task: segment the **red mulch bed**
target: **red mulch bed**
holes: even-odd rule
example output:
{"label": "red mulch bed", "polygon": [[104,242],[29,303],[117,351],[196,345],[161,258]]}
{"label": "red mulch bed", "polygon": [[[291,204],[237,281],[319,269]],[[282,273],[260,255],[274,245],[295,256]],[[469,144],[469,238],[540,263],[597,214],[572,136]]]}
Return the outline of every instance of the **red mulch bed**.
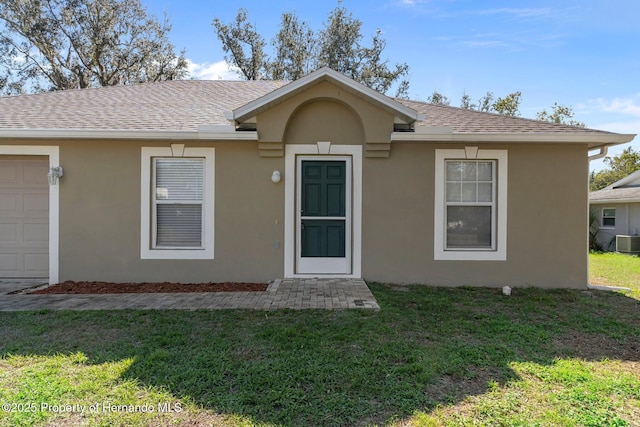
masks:
{"label": "red mulch bed", "polygon": [[186,284],[163,282],[165,283],[123,283],[101,282],[82,282],[66,281],[46,288],[30,292],[30,294],[105,294],[138,293],[172,293],[195,292],[250,292],[265,291],[269,285],[260,283],[234,283],[230,282],[222,283],[206,283]]}

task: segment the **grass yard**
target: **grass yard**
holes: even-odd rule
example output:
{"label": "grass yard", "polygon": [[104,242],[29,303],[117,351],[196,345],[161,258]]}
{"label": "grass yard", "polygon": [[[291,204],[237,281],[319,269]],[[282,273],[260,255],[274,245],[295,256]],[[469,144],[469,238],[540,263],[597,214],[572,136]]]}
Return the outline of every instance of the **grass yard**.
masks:
{"label": "grass yard", "polygon": [[[49,312],[0,313],[0,426],[62,425],[147,426],[163,425],[294,426],[466,426],[470,425],[573,426],[640,426],[640,303],[635,280],[635,298],[614,292],[516,289],[511,297],[503,297],[499,290],[462,288],[392,287],[375,283],[371,287],[382,308],[379,312],[356,310],[335,312],[163,311]],[[615,274],[601,273],[610,283],[631,285]],[[593,267],[606,256],[592,256]]]}
{"label": "grass yard", "polygon": [[615,253],[613,252],[605,253],[592,253],[589,255],[590,275],[590,283],[593,284],[630,288],[632,291],[631,295],[635,298],[640,300],[640,257]]}

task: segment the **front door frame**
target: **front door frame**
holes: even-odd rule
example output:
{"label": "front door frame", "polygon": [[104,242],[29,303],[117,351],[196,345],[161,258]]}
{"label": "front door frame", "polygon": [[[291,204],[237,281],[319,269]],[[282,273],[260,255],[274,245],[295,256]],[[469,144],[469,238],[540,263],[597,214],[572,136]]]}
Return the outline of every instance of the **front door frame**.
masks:
{"label": "front door frame", "polygon": [[[58,185],[49,185],[49,276],[48,280],[50,284],[58,283],[59,279],[59,182]],[[50,166],[59,166],[60,162],[59,155],[59,146],[16,145],[0,145],[0,155],[21,155],[48,156]]]}
{"label": "front door frame", "polygon": [[[316,144],[286,144],[285,149],[285,210],[284,269],[285,278],[298,277],[330,277],[361,278],[362,202],[362,155],[363,151],[361,145],[335,145],[328,142],[320,142]],[[313,156],[318,156],[318,160],[330,160],[331,156],[335,156],[337,161],[346,157],[351,157],[352,178],[351,183],[351,233],[344,238],[351,243],[351,273],[302,274],[297,272],[297,217],[296,213],[297,199],[297,164],[299,155],[309,159]]]}

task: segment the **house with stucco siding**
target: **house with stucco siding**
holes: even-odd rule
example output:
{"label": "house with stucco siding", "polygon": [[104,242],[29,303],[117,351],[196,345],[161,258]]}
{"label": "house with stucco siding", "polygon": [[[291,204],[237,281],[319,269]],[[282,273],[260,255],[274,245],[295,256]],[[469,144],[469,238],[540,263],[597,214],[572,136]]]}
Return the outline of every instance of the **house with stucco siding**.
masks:
{"label": "house with stucco siding", "polygon": [[45,277],[52,283],[68,280],[94,280],[118,282],[166,281],[183,282],[239,281],[260,282],[289,277],[348,277],[383,282],[454,286],[524,286],[582,288],[587,286],[588,152],[631,141],[632,136],[387,97],[325,67],[293,82],[257,81],[176,81],[87,89],[0,98],[0,278]]}

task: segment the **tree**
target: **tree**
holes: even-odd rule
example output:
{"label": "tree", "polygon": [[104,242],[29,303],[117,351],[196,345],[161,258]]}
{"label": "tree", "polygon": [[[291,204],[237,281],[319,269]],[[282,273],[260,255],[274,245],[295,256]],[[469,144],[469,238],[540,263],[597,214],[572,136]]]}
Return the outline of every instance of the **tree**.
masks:
{"label": "tree", "polygon": [[5,93],[21,93],[28,91],[59,90],[97,86],[106,86],[183,78],[187,72],[187,63],[183,52],[178,56],[168,38],[171,26],[166,19],[161,22],[155,17],[149,15],[138,0],[3,0],[0,4],[0,68],[4,74],[0,80],[1,90]]}
{"label": "tree", "polygon": [[486,112],[498,113],[498,114],[510,116],[515,116],[519,115],[519,107],[522,95],[520,91],[514,92],[509,94],[503,98],[499,98],[495,99],[493,92],[487,92],[484,96],[479,99],[477,104],[473,104],[471,101],[471,97],[465,92],[462,94],[460,107],[464,109],[468,109]]}
{"label": "tree", "polygon": [[264,48],[266,44],[263,37],[258,33],[254,25],[247,21],[248,15],[246,9],[240,8],[233,24],[224,24],[218,18],[214,18],[213,25],[220,40],[225,54],[225,61],[231,64],[239,69],[243,77],[248,80],[258,80],[264,77],[265,69],[265,59]]}
{"label": "tree", "polygon": [[427,102],[437,105],[450,106],[450,99],[437,91],[433,90],[435,91],[427,98]]}
{"label": "tree", "polygon": [[610,156],[605,157],[603,161],[607,168],[596,173],[590,174],[590,190],[594,191],[602,189],[640,169],[640,151],[636,151],[631,147],[627,147],[621,154],[612,157]]}
{"label": "tree", "polygon": [[276,80],[297,80],[310,72],[312,67],[313,54],[315,49],[315,40],[313,31],[306,22],[299,22],[298,18],[296,14],[287,12],[282,14],[281,20],[280,29],[276,36],[272,41],[272,45],[276,51],[274,60],[268,63],[267,72],[271,79]]}
{"label": "tree", "polygon": [[494,95],[492,92],[487,92],[484,96],[480,98],[478,102],[477,109],[478,111],[487,112],[491,112],[493,103]]}
{"label": "tree", "polygon": [[465,91],[464,90],[461,100],[460,108],[473,110],[477,109],[477,105],[472,103],[470,95]]}
{"label": "tree", "polygon": [[271,59],[265,52],[264,38],[258,33],[254,25],[248,23],[246,9],[240,9],[234,24],[224,24],[216,17],[213,22],[217,37],[221,41],[226,61],[239,69],[242,76],[248,80],[269,79],[298,79],[312,70],[325,66],[332,68],[377,91],[385,93],[397,84],[396,96],[406,96],[408,91],[408,73],[409,67],[406,63],[396,64],[390,68],[387,60],[382,59],[382,53],[387,45],[380,30],[374,34],[369,47],[362,45],[363,36],[361,32],[362,23],[343,7],[336,7],[329,15],[322,28],[318,33],[314,33],[305,22],[300,22],[296,14],[284,13],[281,20],[280,29],[272,43],[275,53]]}
{"label": "tree", "polygon": [[536,114],[536,120],[544,121],[559,124],[564,124],[577,127],[583,128],[586,126],[585,123],[573,120],[574,114],[573,109],[569,107],[559,104],[556,101],[551,108],[553,112],[549,113],[544,109]]}
{"label": "tree", "polygon": [[[382,31],[378,29],[372,39],[372,47],[363,47],[360,42],[363,37],[361,33],[362,22],[354,17],[343,7],[337,7],[330,14],[319,36],[319,51],[316,63],[317,68],[326,66],[344,74],[369,87],[382,93],[386,93],[395,82],[407,76],[409,67],[406,63],[396,64],[394,69],[390,69],[387,65],[388,61],[380,59],[387,42],[382,38]],[[396,96],[403,97],[408,89],[408,81],[405,79],[400,81],[400,90],[397,91]]]}
{"label": "tree", "polygon": [[360,41],[362,39],[361,28],[362,22],[356,19],[344,7],[338,7],[329,14],[328,20],[324,23],[324,27],[319,35],[319,51],[316,60],[316,66],[319,67],[325,66],[354,78],[358,76],[359,69]]}
{"label": "tree", "polygon": [[502,115],[511,116],[519,116],[519,107],[521,100],[521,92],[517,91],[509,94],[503,98],[498,98],[492,105],[492,110],[497,113]]}

